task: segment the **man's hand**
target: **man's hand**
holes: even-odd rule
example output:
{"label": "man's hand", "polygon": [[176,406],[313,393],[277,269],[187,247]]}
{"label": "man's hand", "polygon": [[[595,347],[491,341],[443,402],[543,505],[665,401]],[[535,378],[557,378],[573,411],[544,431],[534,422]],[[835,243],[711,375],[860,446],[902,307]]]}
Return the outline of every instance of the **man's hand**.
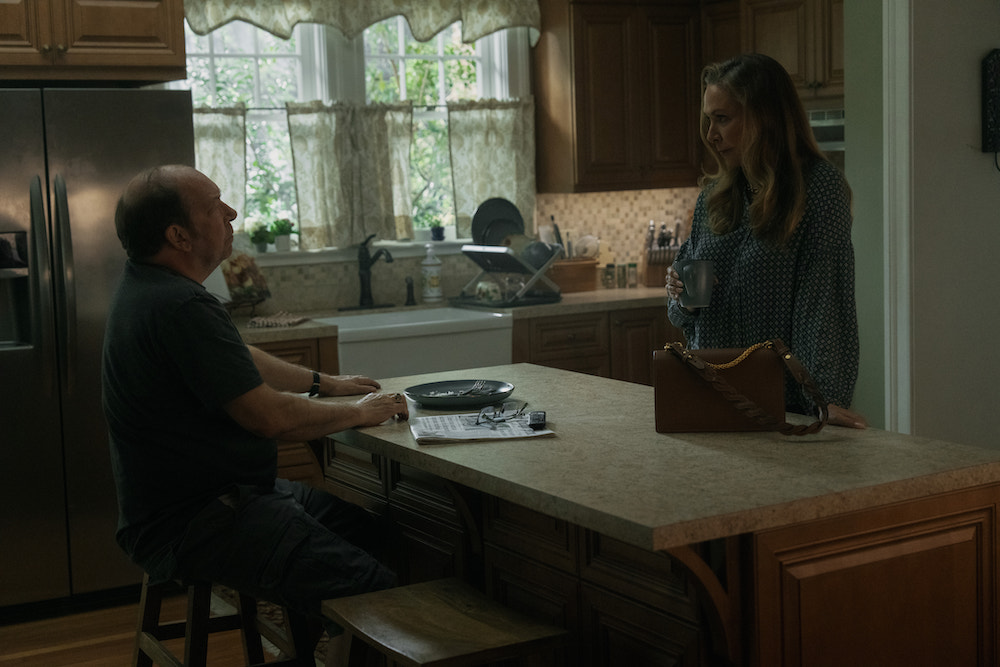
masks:
{"label": "man's hand", "polygon": [[327,396],[342,396],[362,394],[369,394],[381,388],[380,383],[370,377],[359,375],[347,375],[331,376],[321,374],[320,394]]}

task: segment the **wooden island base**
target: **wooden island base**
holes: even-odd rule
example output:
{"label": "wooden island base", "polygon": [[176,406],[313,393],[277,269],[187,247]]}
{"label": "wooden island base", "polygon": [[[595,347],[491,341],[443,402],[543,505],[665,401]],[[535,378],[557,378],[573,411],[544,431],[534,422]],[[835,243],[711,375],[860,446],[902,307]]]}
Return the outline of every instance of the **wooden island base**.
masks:
{"label": "wooden island base", "polygon": [[[510,607],[570,631],[568,647],[541,664],[592,667],[663,665],[832,666],[996,665],[998,658],[997,506],[1000,501],[1000,451],[870,429],[861,431],[832,427],[799,439],[768,433],[657,434],[653,424],[653,387],[528,364],[514,364],[381,380],[383,391],[395,392],[420,383],[467,378],[504,379],[517,387],[511,398],[547,411],[552,437],[417,445],[405,421],[331,434],[323,443],[324,484],[334,493],[394,519],[405,542],[399,572],[405,584],[456,575]],[[411,403],[411,420],[434,413]]]}
{"label": "wooden island base", "polygon": [[547,664],[572,666],[711,665],[992,665],[997,654],[995,551],[1000,485],[989,485],[795,525],[668,549],[664,552],[648,551],[331,439],[325,440],[326,484],[332,492],[395,519],[402,531],[406,547],[404,579],[407,583],[458,575],[511,607],[570,630],[568,648]]}

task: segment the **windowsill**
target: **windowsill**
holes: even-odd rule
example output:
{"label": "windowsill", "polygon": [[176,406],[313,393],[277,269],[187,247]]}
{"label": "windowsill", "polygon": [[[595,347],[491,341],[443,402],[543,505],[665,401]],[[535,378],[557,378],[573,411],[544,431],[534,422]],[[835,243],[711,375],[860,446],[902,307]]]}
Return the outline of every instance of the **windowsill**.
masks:
{"label": "windowsill", "polygon": [[[345,248],[280,252],[270,251],[254,255],[256,265],[263,267],[294,266],[340,262],[356,262],[358,258],[357,247]],[[395,259],[424,257],[426,253],[425,247],[427,243],[433,244],[435,254],[439,256],[460,254],[462,245],[472,243],[471,239],[421,242],[405,241],[378,241],[372,244],[373,249],[384,248],[390,252]]]}

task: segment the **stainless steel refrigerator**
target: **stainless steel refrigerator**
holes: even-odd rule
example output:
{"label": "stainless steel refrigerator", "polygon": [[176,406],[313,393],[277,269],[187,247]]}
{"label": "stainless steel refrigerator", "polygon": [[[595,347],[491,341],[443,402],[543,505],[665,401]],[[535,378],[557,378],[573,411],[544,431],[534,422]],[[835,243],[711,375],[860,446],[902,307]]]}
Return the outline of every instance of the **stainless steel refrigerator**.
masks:
{"label": "stainless steel refrigerator", "polygon": [[0,89],[0,514],[0,606],[56,599],[138,583],[142,573],[127,561],[114,541],[117,507],[101,400],[101,350],[107,307],[126,258],[114,230],[114,210],[118,196],[131,176],[145,168],[166,163],[195,164],[190,95],[187,91],[104,89]]}

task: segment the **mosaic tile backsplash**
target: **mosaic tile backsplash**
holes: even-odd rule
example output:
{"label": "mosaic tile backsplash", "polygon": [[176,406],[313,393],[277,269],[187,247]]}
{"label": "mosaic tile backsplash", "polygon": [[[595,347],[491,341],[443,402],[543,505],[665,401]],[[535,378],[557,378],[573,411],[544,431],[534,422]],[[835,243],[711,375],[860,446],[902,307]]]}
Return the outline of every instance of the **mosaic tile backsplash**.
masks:
{"label": "mosaic tile backsplash", "polygon": [[[533,229],[525,230],[532,236],[539,227],[555,219],[565,240],[573,240],[588,234],[598,237],[601,243],[600,264],[637,262],[650,220],[658,227],[665,222],[672,231],[678,218],[682,224],[681,239],[689,234],[692,214],[699,192],[698,188],[667,189],[577,194],[537,194]],[[283,311],[295,313],[329,310],[357,305],[360,292],[356,261],[261,267],[272,297],[256,307],[256,313],[265,315]],[[413,277],[416,300],[420,303],[420,257],[397,258],[391,265],[380,260],[372,269],[372,293],[376,304],[404,305],[406,297],[406,277]],[[442,255],[442,285],[445,299],[458,296],[463,288],[479,273],[479,267],[463,254]]]}

